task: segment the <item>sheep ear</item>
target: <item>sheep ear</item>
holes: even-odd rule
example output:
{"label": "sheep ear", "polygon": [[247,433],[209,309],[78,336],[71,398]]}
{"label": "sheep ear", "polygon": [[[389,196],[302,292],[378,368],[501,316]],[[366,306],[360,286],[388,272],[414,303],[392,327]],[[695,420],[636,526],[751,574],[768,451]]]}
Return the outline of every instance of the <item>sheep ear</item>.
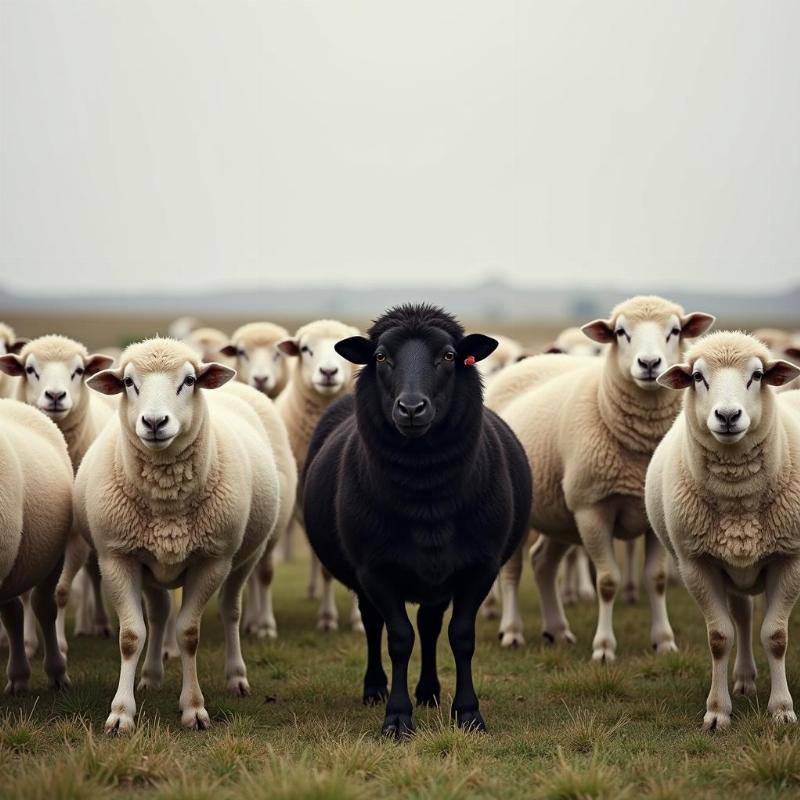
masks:
{"label": "sheep ear", "polygon": [[565,352],[555,344],[552,344],[543,351],[544,354],[562,354]]}
{"label": "sheep ear", "polygon": [[581,331],[589,338],[600,343],[610,343],[616,340],[614,330],[613,321],[597,319],[581,327]]}
{"label": "sheep ear", "polygon": [[277,344],[278,350],[289,356],[300,356],[300,349],[296,339],[285,339]]}
{"label": "sheep ear", "polygon": [[22,337],[20,337],[13,342],[8,345],[7,349],[7,353],[18,354],[26,344],[30,342],[30,339]]}
{"label": "sheep ear", "polygon": [[216,362],[202,364],[196,375],[196,386],[205,389],[215,389],[220,387],[227,383],[236,376],[236,370]]}
{"label": "sheep ear", "polygon": [[462,339],[458,345],[457,351],[460,359],[474,358],[474,362],[478,362],[486,358],[492,354],[499,344],[497,340],[483,334],[469,334]]}
{"label": "sheep ear", "polygon": [[102,370],[110,368],[114,364],[114,360],[112,357],[102,354],[93,354],[88,356],[84,364],[84,373],[87,378],[98,373]]}
{"label": "sheep ear", "polygon": [[106,369],[93,375],[86,380],[86,385],[90,388],[102,394],[110,395],[121,394],[124,390],[121,369]]}
{"label": "sheep ear", "polygon": [[0,356],[0,371],[11,376],[20,376],[24,375],[24,363],[15,353],[11,353]]}
{"label": "sheep ear", "polygon": [[219,352],[221,354],[230,357],[234,357],[238,355],[238,348],[234,343],[229,343],[220,349]]}
{"label": "sheep ear", "polygon": [[716,318],[712,315],[701,312],[695,312],[685,315],[681,320],[681,338],[695,338],[700,336],[713,326]]}
{"label": "sheep ear", "polygon": [[337,342],[334,346],[337,353],[352,364],[363,365],[369,363],[373,356],[376,348],[376,343],[365,337],[361,336],[352,336]]}
{"label": "sheep ear", "polygon": [[800,368],[785,360],[781,359],[775,359],[766,363],[764,371],[764,382],[773,386],[782,386],[792,381],[800,375]]}
{"label": "sheep ear", "polygon": [[785,349],[784,354],[789,360],[800,362],[800,347],[791,346]]}
{"label": "sheep ear", "polygon": [[657,383],[664,387],[676,390],[686,389],[693,383],[691,366],[687,364],[675,364],[657,377]]}

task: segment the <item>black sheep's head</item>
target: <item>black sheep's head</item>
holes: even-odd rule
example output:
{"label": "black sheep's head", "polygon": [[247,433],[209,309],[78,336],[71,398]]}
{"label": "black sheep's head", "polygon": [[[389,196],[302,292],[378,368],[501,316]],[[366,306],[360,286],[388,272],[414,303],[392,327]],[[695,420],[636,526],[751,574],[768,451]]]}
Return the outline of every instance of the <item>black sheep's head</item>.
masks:
{"label": "black sheep's head", "polygon": [[339,341],[335,347],[340,356],[355,364],[364,365],[359,382],[359,391],[370,392],[385,421],[407,438],[419,438],[443,423],[459,403],[459,384],[462,391],[473,395],[480,402],[480,379],[472,365],[492,354],[497,345],[496,340],[482,334],[464,335],[463,328],[453,317],[440,309],[429,305],[403,305],[390,310],[377,320],[369,330],[369,338],[356,336]]}

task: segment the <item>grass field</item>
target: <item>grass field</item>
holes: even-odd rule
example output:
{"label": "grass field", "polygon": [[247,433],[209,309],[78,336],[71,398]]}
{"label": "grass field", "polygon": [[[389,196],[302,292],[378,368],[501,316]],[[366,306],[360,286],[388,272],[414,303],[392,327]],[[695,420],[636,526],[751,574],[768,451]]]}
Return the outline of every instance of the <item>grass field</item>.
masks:
{"label": "grass field", "polygon": [[[569,610],[578,646],[555,650],[540,645],[535,591],[530,570],[525,570],[523,595],[528,645],[519,651],[502,651],[496,639],[496,622],[480,620],[474,672],[489,735],[463,733],[450,728],[447,710],[416,710],[417,736],[399,744],[379,737],[383,710],[360,705],[364,650],[362,637],[352,633],[320,634],[314,630],[316,604],[304,598],[306,563],[298,561],[281,567],[276,579],[276,607],[281,637],[275,642],[246,642],[245,653],[254,694],[241,700],[224,692],[221,627],[214,612],[207,612],[199,653],[201,680],[214,727],[204,734],[181,730],[177,707],[180,679],[178,663],[169,662],[162,690],[139,695],[138,731],[130,738],[106,738],[103,725],[116,684],[119,659],[116,641],[72,640],[69,669],[74,688],[64,694],[49,693],[37,662],[30,696],[0,700],[0,798],[96,798],[128,790],[143,798],[453,798],[469,797],[618,798],[763,797],[800,796],[800,731],[775,727],[767,715],[768,675],[764,658],[759,658],[758,700],[735,698],[732,730],[711,736],[700,733],[710,662],[699,612],[681,588],[670,588],[670,609],[681,652],[658,659],[648,651],[648,605],[618,606],[619,659],[613,666],[601,667],[588,662],[595,609],[583,606]],[[445,638],[439,642],[443,698],[453,695],[454,671]],[[797,649],[789,648],[789,684],[798,691]],[[340,611],[346,620],[347,597],[340,593]]]}

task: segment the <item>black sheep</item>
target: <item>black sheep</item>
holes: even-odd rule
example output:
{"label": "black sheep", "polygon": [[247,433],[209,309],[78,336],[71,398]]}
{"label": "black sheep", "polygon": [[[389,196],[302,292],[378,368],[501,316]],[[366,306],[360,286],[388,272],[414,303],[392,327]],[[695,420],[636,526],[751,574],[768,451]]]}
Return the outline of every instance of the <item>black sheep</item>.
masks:
{"label": "black sheep", "polygon": [[438,705],[441,696],[436,666],[436,643],[448,604],[454,602],[449,638],[456,664],[456,689],[450,716],[463,728],[486,730],[472,682],[471,660],[474,652],[476,615],[501,566],[515,550],[529,526],[532,481],[527,459],[515,435],[500,418],[483,406],[481,379],[473,364],[492,353],[497,341],[480,334],[466,335],[455,318],[438,308],[427,305],[403,305],[387,312],[370,327],[369,338],[351,337],[336,344],[337,352],[362,368],[353,395],[340,398],[324,414],[309,445],[304,482],[304,513],[309,540],[324,566],[340,581],[357,592],[369,649],[363,696],[366,705],[387,699],[387,678],[381,662],[382,628],[386,623],[393,676],[382,733],[397,737],[413,732],[412,707],[407,688],[407,670],[415,636],[404,603],[419,602],[418,627],[421,643],[421,673],[415,692],[418,705]]}

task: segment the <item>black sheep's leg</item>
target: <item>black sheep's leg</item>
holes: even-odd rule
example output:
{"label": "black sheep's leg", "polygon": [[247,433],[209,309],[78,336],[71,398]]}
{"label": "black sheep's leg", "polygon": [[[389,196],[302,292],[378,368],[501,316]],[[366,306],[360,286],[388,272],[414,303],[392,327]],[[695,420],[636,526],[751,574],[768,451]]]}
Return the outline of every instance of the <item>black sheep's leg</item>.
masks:
{"label": "black sheep's leg", "polygon": [[415,690],[417,705],[436,707],[440,705],[440,685],[437,674],[436,651],[437,641],[441,630],[443,616],[448,603],[431,606],[421,605],[418,610],[417,623],[420,638],[421,652],[421,661],[420,678]]}
{"label": "black sheep's leg", "polygon": [[472,659],[475,647],[475,619],[481,604],[491,588],[494,580],[494,574],[477,574],[463,575],[458,582],[459,588],[454,592],[452,618],[448,630],[450,642],[456,665],[456,690],[451,710],[451,717],[460,727],[471,730],[486,731],[486,726],[479,710],[479,703],[474,688],[472,676]]}
{"label": "black sheep's leg", "polygon": [[414,644],[414,630],[408,617],[403,599],[382,575],[365,574],[358,577],[366,595],[384,620],[387,630],[389,654],[392,662],[392,679],[382,731],[384,736],[395,738],[405,737],[413,733],[412,706],[408,691],[408,664]]}
{"label": "black sheep's leg", "polygon": [[358,594],[358,601],[367,641],[367,666],[364,679],[363,699],[364,705],[375,705],[386,702],[388,694],[388,684],[387,677],[383,668],[381,655],[382,635],[384,622],[376,608],[363,594]]}

